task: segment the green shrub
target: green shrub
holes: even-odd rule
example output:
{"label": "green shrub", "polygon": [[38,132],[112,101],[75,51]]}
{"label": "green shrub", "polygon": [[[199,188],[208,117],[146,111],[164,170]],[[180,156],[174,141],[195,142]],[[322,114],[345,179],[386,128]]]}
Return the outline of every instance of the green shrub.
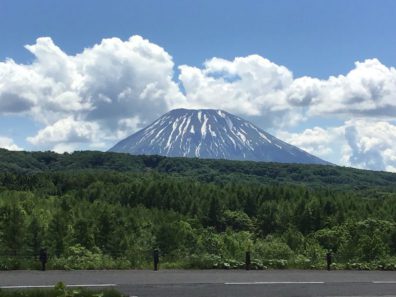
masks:
{"label": "green shrub", "polygon": [[222,261],[221,257],[216,255],[210,254],[205,254],[201,255],[192,255],[189,259],[188,265],[189,267],[187,268],[209,269],[215,268],[219,266],[219,265]]}
{"label": "green shrub", "polygon": [[89,290],[85,289],[77,288],[70,289],[65,286],[61,281],[52,289],[37,289],[15,290],[0,290],[0,297],[122,297],[122,295],[117,291],[113,289],[100,291]]}
{"label": "green shrub", "polygon": [[255,258],[261,259],[276,260],[290,259],[294,254],[294,253],[287,244],[280,240],[271,236],[267,236],[265,240],[259,240],[254,244],[252,252],[253,252]]}
{"label": "green shrub", "polygon": [[288,260],[284,259],[271,259],[269,260],[263,260],[263,264],[264,266],[268,266],[270,268],[279,269],[283,269],[288,268]]}
{"label": "green shrub", "polygon": [[127,260],[129,259],[121,258],[114,259],[108,255],[104,255],[97,249],[91,251],[82,246],[78,244],[68,248],[67,252],[65,257],[53,258],[49,261],[49,265],[48,265],[50,269],[64,269],[68,270],[73,269],[88,269],[86,270],[95,269],[124,269],[131,268],[131,263]]}
{"label": "green shrub", "polygon": [[300,255],[300,254],[296,256],[290,264],[291,267],[293,268],[304,269],[308,269],[312,268],[313,263],[312,263],[311,259],[303,255]]}

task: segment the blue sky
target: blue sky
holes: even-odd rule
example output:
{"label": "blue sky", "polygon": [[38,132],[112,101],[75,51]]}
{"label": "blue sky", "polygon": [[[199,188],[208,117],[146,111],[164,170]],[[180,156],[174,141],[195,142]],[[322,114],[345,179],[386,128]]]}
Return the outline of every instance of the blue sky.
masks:
{"label": "blue sky", "polygon": [[131,0],[117,1],[77,0],[59,1],[45,0],[35,1],[13,0],[1,0],[0,5],[0,35],[2,39],[0,50],[0,59],[9,57],[22,62],[31,61],[32,57],[22,46],[33,43],[37,37],[50,36],[66,52],[70,54],[80,52],[82,48],[91,46],[103,38],[116,36],[122,39],[138,34],[163,47],[171,54],[177,64],[201,65],[209,57],[222,57],[227,59],[252,54],[259,54],[278,64],[285,65],[298,76],[309,75],[325,78],[330,75],[344,73],[350,69],[355,61],[375,57],[379,58],[386,65],[395,66],[396,38],[393,30],[396,26],[396,2],[392,0],[334,0],[328,1],[318,0],[281,0],[267,1],[247,0],[241,1],[225,0],[185,0],[173,1],[147,0],[141,1]]}
{"label": "blue sky", "polygon": [[[272,133],[330,161],[343,165],[393,171],[396,166],[393,138],[395,95],[393,86],[396,61],[396,1],[338,0],[218,1],[201,0],[159,1],[146,0],[106,1],[36,1],[0,0],[0,63],[0,134],[4,146],[31,150],[54,149],[58,151],[89,148],[106,149],[120,137],[132,132],[173,106],[204,107],[223,108],[247,118]],[[52,60],[51,55],[39,58],[41,52],[57,47],[77,67],[88,64],[95,52],[94,45],[101,45],[103,39],[118,38],[128,48],[127,41],[134,35],[140,36],[149,43],[136,40],[130,42],[148,48],[159,46],[165,53],[158,54],[167,61],[152,70],[172,75],[172,79],[159,82],[144,72],[148,84],[155,82],[158,97],[151,114],[141,101],[136,103],[135,89],[142,87],[137,81],[130,88],[126,77],[112,83],[123,87],[99,92],[97,86],[81,87],[77,93],[81,98],[65,111],[55,106],[74,92],[79,80],[74,76],[74,83],[59,93],[59,86],[49,85],[47,78],[56,81],[48,69],[46,59]],[[124,94],[128,88],[131,109],[129,117],[126,109],[112,105],[113,114],[98,116],[101,104],[91,102],[93,95],[105,98]],[[220,70],[242,77],[242,83],[235,82],[232,86],[221,80],[212,83],[209,74]],[[127,62],[123,61],[119,64],[133,70],[134,75],[138,77],[147,61],[135,61],[132,56]],[[247,74],[255,71],[263,78],[275,82],[269,85],[250,79]],[[96,71],[105,67],[99,64],[112,54],[102,50],[103,57],[95,62]],[[104,139],[91,138],[86,135],[99,134],[97,130],[106,131]],[[61,137],[53,135],[66,124],[68,131]],[[41,77],[22,84],[23,77],[31,77],[37,73]],[[17,98],[10,93],[18,91],[30,98]],[[210,98],[213,91],[225,97],[214,100]],[[200,77],[201,90],[193,88],[197,77]],[[48,91],[54,97],[44,102],[39,96],[48,96]],[[50,37],[51,41],[36,42],[40,37]],[[355,148],[350,143],[352,138],[360,141]],[[25,45],[36,45],[32,51],[26,50]],[[14,107],[19,104],[28,104],[31,108]],[[92,50],[91,54],[81,55],[84,49]],[[76,55],[84,56],[77,62],[73,61]],[[279,93],[276,86],[281,84],[283,92]],[[34,85],[34,89],[27,90],[26,85]],[[297,80],[306,75],[309,80]],[[47,143],[42,137],[52,137]],[[14,61],[11,67],[7,58]],[[227,93],[218,92],[227,88]],[[339,78],[331,81],[330,76]]]}

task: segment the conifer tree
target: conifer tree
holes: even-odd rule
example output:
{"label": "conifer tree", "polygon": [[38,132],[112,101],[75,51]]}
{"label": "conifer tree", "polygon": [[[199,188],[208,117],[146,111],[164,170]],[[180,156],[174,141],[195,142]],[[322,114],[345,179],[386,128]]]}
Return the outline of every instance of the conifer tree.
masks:
{"label": "conifer tree", "polygon": [[11,201],[11,203],[7,204],[0,208],[1,231],[0,233],[1,237],[1,241],[5,249],[6,253],[10,255],[17,256],[23,250],[25,235],[25,217],[22,209],[19,205],[17,201]]}

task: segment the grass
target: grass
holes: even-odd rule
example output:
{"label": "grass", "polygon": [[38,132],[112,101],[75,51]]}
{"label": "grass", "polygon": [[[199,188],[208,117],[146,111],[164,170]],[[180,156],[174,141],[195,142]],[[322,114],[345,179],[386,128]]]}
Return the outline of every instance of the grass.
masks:
{"label": "grass", "polygon": [[64,284],[60,282],[52,289],[32,289],[10,290],[12,289],[2,290],[0,288],[0,297],[122,297],[123,295],[117,291],[113,289],[105,290],[98,291],[85,289],[76,288],[68,289]]}

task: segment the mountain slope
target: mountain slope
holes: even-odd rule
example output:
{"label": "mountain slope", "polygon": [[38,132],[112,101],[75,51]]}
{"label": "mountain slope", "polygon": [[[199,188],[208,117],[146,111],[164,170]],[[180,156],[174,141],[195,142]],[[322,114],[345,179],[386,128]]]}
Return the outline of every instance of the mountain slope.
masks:
{"label": "mountain slope", "polygon": [[175,109],[165,114],[150,125],[116,144],[108,151],[144,155],[151,155],[155,154],[172,157],[192,157],[216,159],[244,160],[291,163],[329,164],[328,163],[296,147],[286,143],[267,133],[251,123],[224,111],[207,109],[199,110]]}

